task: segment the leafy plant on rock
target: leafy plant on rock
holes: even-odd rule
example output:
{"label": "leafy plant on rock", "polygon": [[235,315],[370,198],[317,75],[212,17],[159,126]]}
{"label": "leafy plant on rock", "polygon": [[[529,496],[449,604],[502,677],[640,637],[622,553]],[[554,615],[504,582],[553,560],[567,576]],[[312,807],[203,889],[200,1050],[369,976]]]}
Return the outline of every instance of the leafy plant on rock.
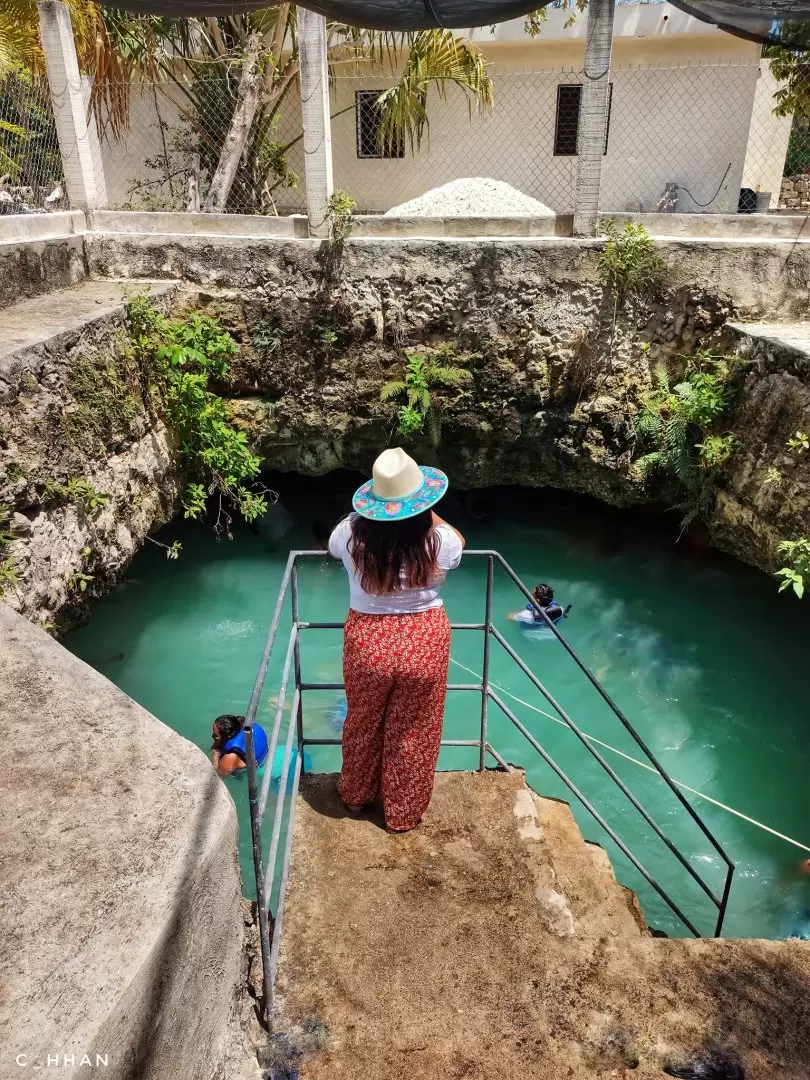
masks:
{"label": "leafy plant on rock", "polygon": [[705,517],[711,502],[714,474],[728,462],[737,446],[734,433],[717,431],[716,426],[732,404],[735,392],[734,377],[740,361],[736,357],[716,356],[708,352],[700,352],[688,359],[683,378],[672,388],[666,367],[655,368],[653,386],[643,399],[636,423],[636,435],[641,448],[646,450],[636,462],[644,477],[656,473],[674,480],[684,498],[677,508],[685,511],[682,530],[698,517]]}
{"label": "leafy plant on rock", "polygon": [[655,241],[642,224],[627,222],[621,230],[613,219],[602,219],[598,224],[598,231],[607,238],[605,246],[598,259],[598,271],[603,285],[613,293],[614,303],[617,310],[630,300],[639,299],[653,291],[659,285],[667,266],[658,253]]}
{"label": "leafy plant on rock", "polygon": [[267,510],[267,489],[256,489],[255,482],[261,472],[261,459],[249,450],[246,434],[229,425],[223,399],[210,389],[210,382],[225,380],[238,345],[214,319],[195,311],[179,319],[166,319],[143,295],[128,300],[128,311],[134,348],[144,362],[151,360],[159,380],[168,418],[178,433],[180,454],[190,477],[184,500],[185,516],[199,518],[205,513],[208,496],[214,496],[217,509],[215,530],[230,533],[230,507],[234,506],[246,520],[252,521]]}
{"label": "leafy plant on rock", "polygon": [[787,565],[777,571],[776,577],[781,578],[780,593],[791,586],[797,597],[802,598],[804,594],[805,584],[810,577],[810,537],[803,537],[792,541],[784,540],[778,544],[778,552],[786,558]]}
{"label": "leafy plant on rock", "polygon": [[60,500],[72,501],[83,510],[86,515],[90,516],[109,502],[110,496],[106,493],[98,491],[89,481],[79,477],[73,477],[65,484],[50,480],[46,480],[43,497],[46,502]]}
{"label": "leafy plant on rock", "polygon": [[463,368],[442,362],[443,357],[451,354],[446,350],[436,357],[426,354],[408,353],[403,378],[390,381],[383,386],[380,392],[380,402],[386,402],[404,399],[396,414],[398,433],[406,438],[424,433],[434,447],[439,445],[441,438],[441,416],[442,408],[441,391],[458,390],[471,379],[470,372]]}
{"label": "leafy plant on rock", "polygon": [[631,302],[638,302],[653,292],[659,286],[667,266],[658,254],[655,242],[643,225],[628,221],[621,230],[613,219],[601,219],[597,225],[598,232],[607,238],[604,249],[600,253],[597,264],[600,280],[606,292],[612,295],[613,302],[610,341],[608,352],[608,364],[611,368],[619,311]]}
{"label": "leafy plant on rock", "polygon": [[8,553],[9,546],[14,539],[14,535],[11,527],[12,507],[5,504],[0,504],[0,598],[4,595],[7,588],[16,585],[18,581],[18,573],[16,565],[13,559]]}

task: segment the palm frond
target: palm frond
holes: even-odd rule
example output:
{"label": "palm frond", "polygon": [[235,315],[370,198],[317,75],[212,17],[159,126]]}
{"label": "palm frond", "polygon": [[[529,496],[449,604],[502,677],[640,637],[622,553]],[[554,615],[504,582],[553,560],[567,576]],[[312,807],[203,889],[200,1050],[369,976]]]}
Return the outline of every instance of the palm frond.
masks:
{"label": "palm frond", "polygon": [[474,106],[478,109],[491,107],[494,99],[493,85],[482,53],[470,40],[457,38],[450,30],[425,30],[407,35],[405,66],[396,84],[379,95],[377,102],[380,118],[380,141],[383,148],[400,146],[407,139],[411,152],[418,150],[429,125],[427,109],[428,90],[433,85],[445,100],[449,83],[460,87],[466,96],[469,116]]}

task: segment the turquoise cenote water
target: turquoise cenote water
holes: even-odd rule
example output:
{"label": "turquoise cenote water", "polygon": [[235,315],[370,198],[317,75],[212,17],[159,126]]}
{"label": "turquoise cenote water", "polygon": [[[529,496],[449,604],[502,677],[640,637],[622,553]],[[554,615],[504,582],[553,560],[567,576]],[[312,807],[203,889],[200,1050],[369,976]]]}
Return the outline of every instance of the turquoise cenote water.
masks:
{"label": "turquoise cenote water", "polygon": [[[447,497],[443,512],[464,530],[470,546],[497,548],[527,582],[551,581],[561,602],[574,605],[563,631],[674,779],[810,848],[808,764],[808,673],[810,634],[806,604],[776,592],[774,581],[732,560],[675,544],[676,516],[654,526],[587,501],[548,492],[505,489],[487,494],[470,517],[460,497]],[[179,562],[168,562],[159,548],[148,544],[132,565],[127,582],[97,605],[90,624],[70,635],[65,644],[171,727],[208,752],[212,719],[221,712],[245,712],[288,549],[309,546],[313,521],[337,519],[345,510],[356,476],[336,474],[319,482],[277,476],[276,485],[295,524],[283,538],[272,542],[241,526],[231,541],[218,542],[205,526],[178,523],[167,528],[159,539],[184,543]],[[554,639],[528,635],[505,617],[523,603],[505,577],[497,575],[492,614],[505,635],[582,729],[616,750],[598,749],[717,892],[722,888],[722,865],[716,853],[660,779],[637,764],[641,752]],[[712,933],[714,913],[709,902],[572,734],[553,720],[553,709],[500,649],[493,645],[490,676],[507,703],[703,932]],[[790,930],[791,908],[805,899],[778,887],[804,853],[802,849],[690,792],[685,793],[737,865],[725,931],[730,936],[782,936]],[[535,790],[571,800],[586,838],[606,842],[604,834],[508,720],[490,705],[488,737],[505,759],[524,766]],[[344,618],[348,592],[342,568],[325,560],[307,565],[301,576],[302,618],[326,621]],[[467,558],[445,585],[445,603],[454,622],[483,619],[485,566]],[[301,653],[306,681],[340,681],[341,640],[339,631],[309,631]],[[637,890],[651,924],[675,935],[683,931],[666,906],[620,852],[607,841],[620,881]],[[445,738],[476,738],[480,721],[480,697],[459,691],[448,696]],[[472,683],[482,670],[482,635],[476,632],[454,634],[451,680]],[[305,731],[312,737],[333,737],[337,691],[305,694]],[[240,814],[240,853],[246,894],[254,891],[244,777],[228,780]],[[287,613],[258,718],[270,728],[289,625]],[[475,750],[444,749],[439,768],[474,768]],[[312,765],[318,771],[339,767],[339,749],[312,749]]]}

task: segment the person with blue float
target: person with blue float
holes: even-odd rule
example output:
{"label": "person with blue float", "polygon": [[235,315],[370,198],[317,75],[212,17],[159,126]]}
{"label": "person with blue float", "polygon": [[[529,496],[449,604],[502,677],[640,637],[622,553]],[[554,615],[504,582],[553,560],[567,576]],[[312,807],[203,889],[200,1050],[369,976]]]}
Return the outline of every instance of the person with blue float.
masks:
{"label": "person with blue float", "polygon": [[[222,777],[229,776],[241,769],[245,768],[247,763],[244,725],[246,717],[230,714],[223,714],[215,719],[213,729],[212,762],[218,775]],[[263,728],[259,724],[253,723],[253,740],[257,767],[261,767],[267,758],[269,746],[267,736]]]}
{"label": "person with blue float", "polygon": [[[568,605],[564,610],[560,603],[555,600],[553,588],[547,584],[543,583],[536,586],[532,593],[535,604],[529,603],[520,611],[512,613],[507,617],[511,620],[530,627],[547,626],[546,618],[555,624],[567,616],[572,606]],[[543,615],[538,611],[535,605],[542,609]]]}

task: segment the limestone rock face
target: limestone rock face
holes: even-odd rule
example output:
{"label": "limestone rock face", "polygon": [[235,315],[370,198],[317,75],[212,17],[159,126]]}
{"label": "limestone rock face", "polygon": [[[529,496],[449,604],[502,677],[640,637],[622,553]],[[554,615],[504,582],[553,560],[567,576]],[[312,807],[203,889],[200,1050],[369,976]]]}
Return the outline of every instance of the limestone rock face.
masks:
{"label": "limestone rock face", "polygon": [[[0,313],[0,506],[12,515],[6,530],[13,538],[5,550],[15,566],[16,580],[5,584],[3,600],[39,624],[58,622],[62,630],[87,616],[87,600],[115,584],[148,533],[171,518],[178,505],[179,478],[173,438],[161,419],[159,402],[154,399],[146,373],[138,370],[125,334],[121,289],[98,283],[87,283],[75,289],[28,301]],[[45,332],[36,334],[38,322]]]}
{"label": "limestone rock face", "polygon": [[[7,1062],[23,1054],[27,1068],[44,1068],[49,1055],[83,1058],[107,1057],[102,1073],[111,1080],[196,1080],[221,1076],[220,1061],[234,1054],[232,1021],[240,978],[242,925],[235,810],[231,797],[200,750],[168,728],[48,636],[0,602],[0,725],[20,760],[8,763],[3,783],[4,814],[0,834],[0,915],[4,928],[0,950],[0,1025]],[[228,1076],[245,1080],[251,1073],[234,1070]],[[0,1070],[5,1078],[14,1072],[13,1063]]]}
{"label": "limestone rock face", "polygon": [[810,452],[788,447],[797,432],[810,433],[810,325],[741,325],[732,327],[733,343],[752,363],[730,423],[738,438],[738,447],[719,485],[711,527],[717,544],[729,553],[770,572],[786,562],[776,551],[780,540],[795,540],[810,533]]}

